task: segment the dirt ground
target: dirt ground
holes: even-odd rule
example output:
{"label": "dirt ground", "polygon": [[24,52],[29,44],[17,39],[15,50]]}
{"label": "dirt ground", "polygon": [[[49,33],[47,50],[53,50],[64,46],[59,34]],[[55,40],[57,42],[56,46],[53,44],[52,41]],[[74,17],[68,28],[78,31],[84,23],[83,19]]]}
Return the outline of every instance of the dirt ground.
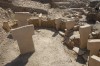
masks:
{"label": "dirt ground", "polygon": [[77,57],[75,53],[71,50],[69,50],[64,44],[63,46],[62,40],[63,42],[63,38],[56,30],[52,29],[38,29],[35,31],[35,35],[33,35],[33,39],[35,48],[35,52],[33,54],[29,53],[31,54],[20,55],[20,54],[17,42],[12,39],[11,35],[9,35],[7,39],[5,40],[7,41],[2,42],[2,44],[0,46],[0,66],[84,66],[86,65],[77,61]]}

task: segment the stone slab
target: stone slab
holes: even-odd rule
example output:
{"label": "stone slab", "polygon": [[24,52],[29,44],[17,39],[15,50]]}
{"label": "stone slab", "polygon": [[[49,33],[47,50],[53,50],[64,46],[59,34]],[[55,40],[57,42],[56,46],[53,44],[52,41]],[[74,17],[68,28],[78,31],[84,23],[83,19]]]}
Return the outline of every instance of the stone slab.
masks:
{"label": "stone slab", "polygon": [[22,26],[28,25],[27,19],[29,19],[32,15],[28,12],[15,12],[15,19],[18,20],[18,25],[19,27]]}
{"label": "stone slab", "polygon": [[89,35],[91,32],[91,26],[89,25],[83,25],[85,26],[80,26],[79,30],[80,36],[80,48],[83,49],[87,48],[87,43],[89,36]]}
{"label": "stone slab", "polygon": [[89,62],[89,66],[100,66],[100,57],[99,57],[95,55],[94,55],[90,57]]}
{"label": "stone slab", "polygon": [[73,50],[74,51],[79,55],[82,55],[86,52],[84,51],[83,51],[77,47],[74,47]]}
{"label": "stone slab", "polygon": [[29,52],[33,52],[34,51],[34,47],[32,37],[33,34],[34,36],[34,26],[32,25],[28,25],[14,29],[11,30],[12,35],[15,40],[17,40],[21,54],[24,54]]}
{"label": "stone slab", "polygon": [[98,53],[100,49],[100,39],[90,39],[92,40],[88,40],[87,49],[90,50],[90,56],[93,55],[98,55]]}

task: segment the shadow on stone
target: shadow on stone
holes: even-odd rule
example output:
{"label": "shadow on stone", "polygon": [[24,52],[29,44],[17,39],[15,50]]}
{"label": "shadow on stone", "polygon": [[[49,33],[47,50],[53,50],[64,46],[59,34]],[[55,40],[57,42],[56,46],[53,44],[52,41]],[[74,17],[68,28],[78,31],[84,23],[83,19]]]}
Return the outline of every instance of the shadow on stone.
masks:
{"label": "shadow on stone", "polygon": [[34,53],[28,53],[26,54],[20,55],[15,59],[11,62],[6,64],[5,66],[25,66],[28,62],[29,57]]}
{"label": "shadow on stone", "polygon": [[77,62],[79,62],[81,64],[86,64],[86,63],[82,56],[78,55],[76,61]]}
{"label": "shadow on stone", "polygon": [[58,30],[57,32],[56,30],[52,36],[53,37],[57,36],[59,34]]}
{"label": "shadow on stone", "polygon": [[7,37],[7,38],[12,39],[13,39],[12,35],[10,33]]}
{"label": "shadow on stone", "polygon": [[35,1],[43,3],[50,3],[52,1],[50,0],[33,0],[31,1]]}

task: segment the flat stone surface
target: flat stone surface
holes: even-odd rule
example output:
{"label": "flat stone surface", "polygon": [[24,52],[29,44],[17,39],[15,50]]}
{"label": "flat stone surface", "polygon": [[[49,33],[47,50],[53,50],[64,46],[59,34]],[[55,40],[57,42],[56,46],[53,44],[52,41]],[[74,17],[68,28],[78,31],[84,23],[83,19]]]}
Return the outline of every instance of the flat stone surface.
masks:
{"label": "flat stone surface", "polygon": [[73,27],[77,24],[76,23],[74,19],[67,19],[66,24],[66,29],[70,29],[69,30],[73,28],[75,28]]}
{"label": "flat stone surface", "polygon": [[87,48],[87,40],[88,42],[89,35],[91,32],[91,26],[87,24],[88,25],[80,26],[79,30],[80,36],[80,48],[83,49]]}
{"label": "flat stone surface", "polygon": [[28,20],[32,15],[28,12],[15,12],[15,19],[19,21],[17,22],[19,27],[22,26],[28,25],[27,19]]}
{"label": "flat stone surface", "polygon": [[89,66],[100,66],[100,57],[94,55],[90,57],[89,62]]}
{"label": "flat stone surface", "polygon": [[83,51],[77,47],[74,47],[73,49],[78,55],[82,55],[86,52],[84,51]]}
{"label": "flat stone surface", "polygon": [[15,40],[17,40],[21,54],[29,53],[30,52],[34,52],[34,45],[32,44],[34,44],[32,40],[32,35],[34,35],[34,26],[32,25],[27,25],[22,27],[16,28],[11,30],[12,35]]}
{"label": "flat stone surface", "polygon": [[100,48],[100,39],[90,39],[92,40],[88,40],[87,49],[90,50],[90,56],[93,55],[98,55]]}

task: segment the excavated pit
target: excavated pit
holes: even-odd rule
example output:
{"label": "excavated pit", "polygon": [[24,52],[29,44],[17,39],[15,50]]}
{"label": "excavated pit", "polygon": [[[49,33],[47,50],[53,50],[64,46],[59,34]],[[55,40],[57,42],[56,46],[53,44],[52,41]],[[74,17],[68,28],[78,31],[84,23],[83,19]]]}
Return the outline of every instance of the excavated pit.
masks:
{"label": "excavated pit", "polygon": [[[0,47],[0,49],[4,49],[5,50],[0,50],[1,53],[0,58],[1,58],[0,61],[0,66],[25,66],[23,65],[28,66],[57,66],[55,65],[60,66],[67,66],[65,65],[74,66],[79,66],[86,65],[83,63],[85,63],[84,59],[80,58],[78,58],[77,60],[77,57],[75,53],[71,50],[70,50],[64,45],[63,44],[63,39],[64,39],[62,35],[56,30],[51,28],[46,29],[44,28],[37,28],[35,31],[35,35],[33,35],[33,39],[35,48],[35,52],[32,54],[30,54],[20,55],[18,46],[16,41],[13,41],[13,39],[7,39],[9,40],[5,42],[4,40],[3,44]],[[81,64],[76,62],[79,62],[79,60],[80,59],[81,61],[80,60]],[[8,42],[8,44],[4,44],[7,42]]]}
{"label": "excavated pit", "polygon": [[[92,50],[88,49],[90,47],[87,47],[88,39],[91,40],[100,39],[100,23],[96,20],[100,18],[98,16],[97,19],[91,22],[89,21],[91,17],[87,18],[88,14],[88,10],[87,6],[89,2],[90,1],[84,0],[85,1],[77,0],[76,1],[70,0],[61,0],[63,1],[57,0],[28,0],[30,1],[24,0],[17,0],[19,1],[14,0],[8,1],[2,1],[4,0],[0,1],[0,7],[2,7],[0,10],[0,34],[0,66],[91,66],[88,64],[94,64],[89,62],[92,59],[89,59],[91,51]],[[12,34],[12,29],[17,29],[25,27],[27,27],[27,26],[32,25],[35,27],[31,30],[34,30],[34,35],[32,35],[32,38],[34,46],[35,51],[36,52],[23,54],[19,51],[21,50],[18,44],[19,44],[17,40],[14,40],[14,38]],[[27,16],[19,17],[21,16],[24,14],[25,15],[31,16],[30,18],[26,19],[23,18],[24,17],[26,18]],[[19,14],[21,15],[18,16],[16,16],[24,19],[15,18],[16,14],[20,13]],[[86,46],[82,45],[80,45],[84,43],[84,41]],[[95,55],[99,57],[99,54],[93,54]],[[18,22],[22,22],[20,21],[24,22],[19,24]],[[96,19],[96,16],[92,16],[93,18],[95,17]],[[22,39],[26,39],[28,38],[24,38]],[[27,12],[28,14],[25,13]],[[98,51],[97,49],[96,52]]]}

